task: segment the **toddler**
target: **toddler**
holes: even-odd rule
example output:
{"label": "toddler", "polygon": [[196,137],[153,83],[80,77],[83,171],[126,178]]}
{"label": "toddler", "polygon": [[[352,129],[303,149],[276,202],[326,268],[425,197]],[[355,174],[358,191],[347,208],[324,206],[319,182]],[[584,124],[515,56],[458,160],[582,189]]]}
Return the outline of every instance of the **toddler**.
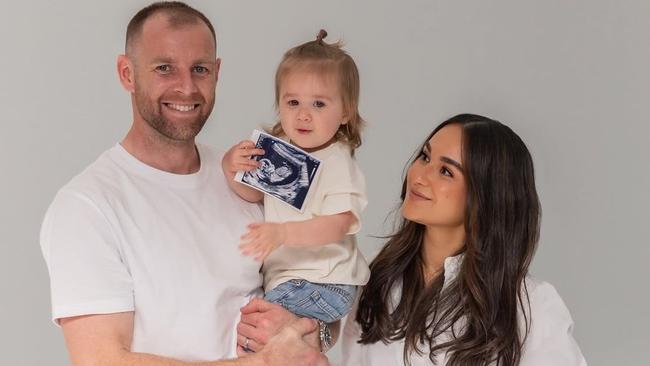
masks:
{"label": "toddler", "polygon": [[355,233],[360,229],[360,215],[366,204],[365,179],[353,156],[355,149],[361,145],[360,131],[363,123],[358,111],[359,93],[359,74],[353,59],[342,49],[339,43],[329,44],[323,41],[327,33],[321,29],[316,40],[295,47],[286,52],[278,67],[275,78],[275,100],[280,119],[269,132],[310,153],[320,160],[322,169],[308,195],[303,212],[299,212],[278,199],[233,180],[237,171],[252,171],[260,165],[251,156],[264,154],[252,141],[243,141],[229,149],[222,160],[222,166],[231,187],[241,198],[251,202],[264,201],[265,222],[249,224],[249,231],[242,236],[241,252],[263,261],[265,300],[280,304],[298,316],[313,318],[329,324],[340,319],[349,311],[356,296],[357,287],[365,284],[369,276],[368,265],[356,246]]}

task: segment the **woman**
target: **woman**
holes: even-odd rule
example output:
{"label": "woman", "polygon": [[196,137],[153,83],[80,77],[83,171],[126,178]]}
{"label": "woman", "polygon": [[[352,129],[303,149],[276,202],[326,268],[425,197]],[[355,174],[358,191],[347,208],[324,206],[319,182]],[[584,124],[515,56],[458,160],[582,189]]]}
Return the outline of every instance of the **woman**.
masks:
{"label": "woman", "polygon": [[539,238],[540,206],[535,187],[532,158],[522,140],[508,127],[496,121],[478,115],[462,114],[447,120],[433,131],[410,166],[402,188],[401,225],[371,264],[371,276],[345,326],[342,342],[344,365],[476,365],[587,365],[571,334],[573,324],[569,313],[553,286],[528,278],[528,270]]}

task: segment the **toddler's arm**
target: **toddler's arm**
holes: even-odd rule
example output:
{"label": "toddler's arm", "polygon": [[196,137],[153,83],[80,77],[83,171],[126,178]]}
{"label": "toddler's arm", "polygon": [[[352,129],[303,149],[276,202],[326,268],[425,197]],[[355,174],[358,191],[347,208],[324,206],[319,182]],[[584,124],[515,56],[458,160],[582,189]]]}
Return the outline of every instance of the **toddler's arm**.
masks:
{"label": "toddler's arm", "polygon": [[244,200],[255,203],[260,202],[263,198],[263,193],[257,190],[235,181],[234,178],[238,171],[251,171],[255,169],[259,166],[259,162],[250,159],[251,156],[264,154],[264,150],[256,148],[254,143],[249,140],[244,140],[230,148],[224,155],[222,161],[222,168],[229,185],[232,190]]}
{"label": "toddler's arm", "polygon": [[241,250],[244,255],[255,255],[255,260],[263,261],[269,253],[283,244],[293,246],[312,246],[323,245],[340,241],[356,221],[356,217],[349,211],[341,213],[332,215],[319,216],[308,220],[302,221],[279,223],[253,223],[248,226],[249,230],[242,238]]}
{"label": "toddler's arm", "polygon": [[305,221],[287,222],[283,224],[287,233],[286,239],[283,244],[293,246],[313,246],[329,244],[335,242],[341,241],[347,233],[352,225],[356,222],[355,216],[349,211],[333,215],[319,216]]}

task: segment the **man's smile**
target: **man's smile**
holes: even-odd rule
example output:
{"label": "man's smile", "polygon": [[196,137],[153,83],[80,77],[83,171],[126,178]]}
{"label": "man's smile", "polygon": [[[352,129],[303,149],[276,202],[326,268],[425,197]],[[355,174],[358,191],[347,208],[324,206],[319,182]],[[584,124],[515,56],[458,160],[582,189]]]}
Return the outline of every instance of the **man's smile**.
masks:
{"label": "man's smile", "polygon": [[162,103],[168,108],[177,111],[184,112],[188,112],[193,110],[199,106],[199,104],[186,104],[166,103]]}

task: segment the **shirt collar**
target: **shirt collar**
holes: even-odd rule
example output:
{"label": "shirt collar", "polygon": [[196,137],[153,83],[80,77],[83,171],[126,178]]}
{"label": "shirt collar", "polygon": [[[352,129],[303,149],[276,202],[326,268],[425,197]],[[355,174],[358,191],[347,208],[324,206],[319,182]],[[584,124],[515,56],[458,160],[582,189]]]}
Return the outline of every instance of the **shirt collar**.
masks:
{"label": "shirt collar", "polygon": [[465,254],[464,252],[455,256],[447,257],[444,261],[444,281],[443,288],[447,286],[450,282],[456,278],[464,259]]}
{"label": "shirt collar", "polygon": [[[444,263],[444,276],[443,289],[447,287],[457,276],[464,259],[464,252],[454,256],[445,258]],[[394,286],[391,290],[391,301],[390,306],[393,310],[399,302],[401,297],[403,285],[401,281],[399,286]]]}

